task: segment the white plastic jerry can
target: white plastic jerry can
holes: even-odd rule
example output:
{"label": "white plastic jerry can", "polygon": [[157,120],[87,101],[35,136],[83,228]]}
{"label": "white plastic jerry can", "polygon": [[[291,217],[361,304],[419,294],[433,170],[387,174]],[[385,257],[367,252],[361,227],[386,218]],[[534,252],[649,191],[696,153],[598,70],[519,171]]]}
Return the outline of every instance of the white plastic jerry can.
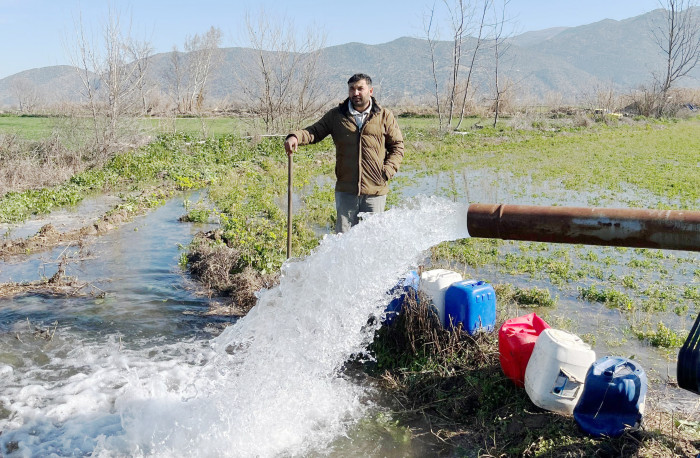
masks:
{"label": "white plastic jerry can", "polygon": [[419,290],[423,292],[430,297],[437,312],[441,324],[445,327],[445,294],[449,286],[454,283],[463,280],[462,275],[456,272],[444,269],[433,269],[422,273],[420,277]]}
{"label": "white plastic jerry can", "polygon": [[596,355],[590,346],[574,334],[561,330],[549,328],[544,330],[537,339],[525,373],[525,389],[532,402],[541,408],[571,416],[581,394],[588,369],[596,361]]}

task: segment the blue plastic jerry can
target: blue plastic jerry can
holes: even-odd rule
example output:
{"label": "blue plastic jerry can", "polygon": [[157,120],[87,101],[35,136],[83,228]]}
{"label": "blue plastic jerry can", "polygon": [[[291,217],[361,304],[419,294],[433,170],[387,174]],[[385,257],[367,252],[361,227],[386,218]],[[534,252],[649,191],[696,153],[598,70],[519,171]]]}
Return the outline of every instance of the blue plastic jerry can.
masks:
{"label": "blue plastic jerry can", "polygon": [[463,329],[471,335],[480,330],[493,331],[496,320],[496,296],[493,288],[488,282],[471,280],[464,280],[453,284],[446,290],[445,301],[445,326],[448,330],[461,324]]}
{"label": "blue plastic jerry can", "polygon": [[593,363],[589,369],[585,379],[583,391],[573,412],[574,419],[585,432],[598,437],[604,436],[615,437],[619,436],[629,427],[638,427],[643,417],[647,387],[647,377],[642,367],[634,361],[623,357],[612,357],[606,356]]}
{"label": "blue plastic jerry can", "polygon": [[420,278],[417,271],[409,271],[405,278],[403,278],[387,293],[393,297],[385,310],[385,317],[382,323],[387,325],[391,324],[402,310],[407,297],[410,295],[417,298],[417,293],[419,286],[419,280]]}

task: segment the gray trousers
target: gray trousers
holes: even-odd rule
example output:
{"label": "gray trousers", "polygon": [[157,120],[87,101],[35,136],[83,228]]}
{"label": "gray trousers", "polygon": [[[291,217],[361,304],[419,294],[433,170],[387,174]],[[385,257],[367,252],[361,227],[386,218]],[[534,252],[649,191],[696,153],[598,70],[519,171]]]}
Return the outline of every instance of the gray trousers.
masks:
{"label": "gray trousers", "polygon": [[335,198],[337,214],[336,229],[337,233],[347,232],[351,226],[358,224],[359,220],[358,213],[363,212],[370,212],[379,213],[384,211],[386,202],[386,195],[380,196],[356,195],[351,193],[339,192],[335,191]]}

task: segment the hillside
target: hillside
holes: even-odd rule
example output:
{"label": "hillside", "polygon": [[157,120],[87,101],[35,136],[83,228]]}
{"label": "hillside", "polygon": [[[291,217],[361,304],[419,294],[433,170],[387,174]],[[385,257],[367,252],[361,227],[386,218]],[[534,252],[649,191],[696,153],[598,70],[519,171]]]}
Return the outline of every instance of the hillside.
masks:
{"label": "hillside", "polygon": [[645,15],[621,21],[606,20],[572,29],[567,29],[546,40],[528,45],[527,49],[536,50],[538,54],[560,59],[585,72],[590,73],[603,82],[613,82],[620,88],[633,87],[648,80],[651,72],[659,70],[662,62],[657,45],[652,34],[652,24],[656,24],[663,20],[663,12],[658,10]]}
{"label": "hillside", "polygon": [[[663,22],[663,10],[657,10],[646,14],[620,21],[606,20],[578,27],[562,27],[524,33],[511,38],[499,66],[500,73],[515,84],[515,92],[520,98],[531,100],[541,99],[549,93],[558,93],[568,100],[581,99],[598,87],[613,87],[618,91],[623,92],[652,81],[652,72],[658,72],[662,65],[662,58],[651,33],[654,25]],[[430,100],[434,84],[427,40],[404,37],[384,44],[370,45],[355,42],[324,48],[320,68],[322,81],[331,99],[344,96],[346,79],[351,74],[361,70],[374,78],[378,97],[389,103]],[[0,80],[0,107],[17,106],[17,99],[13,90],[18,79],[31,82],[45,103],[79,100],[81,86],[75,70],[68,66],[56,66],[25,71]],[[234,100],[241,95],[241,87],[251,77],[241,70],[254,65],[254,52],[245,48],[224,48],[222,65],[212,77],[209,89],[209,100]],[[488,47],[483,47],[473,79],[474,86],[484,98],[490,94],[494,60]],[[152,56],[151,79],[161,92],[166,93],[170,61],[168,52]],[[437,43],[436,51],[438,80],[441,85],[449,79],[452,44],[446,41]],[[700,87],[700,66],[679,84],[688,87]]]}
{"label": "hillside", "polygon": [[75,67],[64,65],[31,69],[0,79],[0,107],[14,106],[18,104],[15,87],[28,86],[35,90],[42,103],[58,103],[62,101],[77,101],[81,99],[82,84]]}

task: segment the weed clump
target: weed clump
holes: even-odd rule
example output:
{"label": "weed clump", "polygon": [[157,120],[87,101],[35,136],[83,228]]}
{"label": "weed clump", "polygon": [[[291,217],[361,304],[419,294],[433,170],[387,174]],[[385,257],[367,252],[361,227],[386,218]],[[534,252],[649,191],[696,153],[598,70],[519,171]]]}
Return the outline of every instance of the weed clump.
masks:
{"label": "weed clump", "polygon": [[376,359],[379,369],[406,368],[408,362],[416,359],[421,362],[427,358],[446,358],[457,353],[462,346],[462,331],[457,329],[446,330],[441,324],[434,310],[426,305],[430,303],[430,299],[421,293],[408,297],[404,303],[403,309],[391,326],[385,326],[380,329],[370,349]]}
{"label": "weed clump", "polygon": [[658,322],[656,330],[644,329],[643,328],[633,327],[633,331],[639,340],[645,340],[654,347],[665,348],[680,348],[683,344],[687,336],[688,335],[681,335],[668,327],[662,322]]}
{"label": "weed clump", "polygon": [[631,311],[635,308],[634,303],[630,297],[626,294],[610,288],[599,291],[595,285],[592,285],[588,287],[579,288],[579,297],[590,302],[597,302],[602,303],[611,308],[616,308],[625,311]]}
{"label": "weed clump", "polygon": [[510,284],[502,284],[494,286],[498,299],[504,302],[514,302],[518,305],[524,307],[546,307],[550,308],[556,306],[558,297],[552,298],[550,291],[548,289],[536,287],[524,288],[516,287]]}
{"label": "weed clump", "polygon": [[379,329],[369,350],[376,362],[368,367],[370,374],[380,377],[386,387],[401,396],[406,416],[418,415],[429,421],[433,428],[431,432],[439,441],[449,443],[453,446],[469,442],[471,448],[477,443],[488,442],[492,427],[485,425],[493,420],[493,414],[506,398],[522,405],[528,399],[512,385],[507,382],[500,369],[497,340],[494,333],[470,336],[459,327],[448,330],[443,327],[435,313],[428,305],[431,301],[420,293],[418,298],[409,298],[404,304],[404,308],[392,324]]}
{"label": "weed clump", "polygon": [[250,267],[242,264],[241,252],[237,249],[228,246],[222,239],[222,230],[199,233],[195,237],[188,253],[186,263],[192,276],[202,284],[209,295],[217,295],[227,299],[227,307],[217,307],[217,314],[222,314],[240,316],[245,315],[257,302],[256,292],[263,288],[269,288],[278,283],[278,274],[264,274]]}
{"label": "weed clump", "polygon": [[[0,283],[0,298],[11,298],[24,295],[40,295],[48,297],[83,297],[89,294],[95,295],[95,291],[87,291],[90,284],[79,280],[66,274],[66,267],[68,263],[68,258],[63,256],[60,261],[56,272],[49,278],[43,277],[39,280],[19,283],[13,282]],[[52,227],[46,230],[51,230]]]}
{"label": "weed clump", "polygon": [[221,231],[209,231],[211,232],[197,234],[194,239],[191,247],[187,256],[187,263],[189,270],[193,277],[203,284],[208,290],[221,290],[226,288],[230,284],[231,276],[231,272],[238,266],[240,258],[240,252],[233,248],[226,246],[221,240]]}
{"label": "weed clump", "polygon": [[243,315],[247,314],[250,310],[257,302],[257,292],[264,288],[267,290],[279,282],[279,276],[275,274],[270,274],[264,275],[250,267],[246,267],[243,271],[232,276],[229,289],[229,293],[234,301],[232,305],[236,313]]}

